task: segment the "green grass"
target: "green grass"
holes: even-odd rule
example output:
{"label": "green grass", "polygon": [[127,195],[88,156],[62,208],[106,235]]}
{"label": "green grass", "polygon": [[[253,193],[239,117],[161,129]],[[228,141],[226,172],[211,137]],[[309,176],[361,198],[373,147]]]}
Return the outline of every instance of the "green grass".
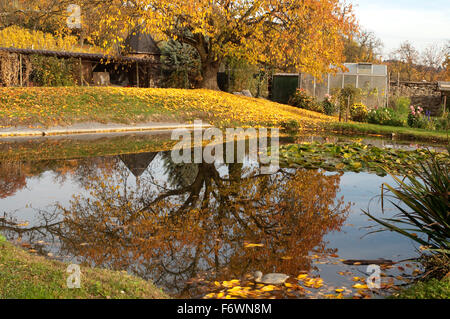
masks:
{"label": "green grass", "polygon": [[393,295],[392,298],[401,299],[450,299],[450,280],[446,279],[440,281],[436,279],[432,279],[425,282],[419,282],[408,288],[403,290],[400,292]]}
{"label": "green grass", "polygon": [[0,299],[95,299],[99,298],[124,299],[158,299],[169,298],[166,294],[149,282],[122,272],[85,267],[81,267],[81,289],[68,289],[66,282],[68,274],[66,271],[68,264],[33,255],[7,242],[4,237],[0,235]]}
{"label": "green grass", "polygon": [[439,131],[429,131],[421,129],[402,127],[387,126],[365,123],[343,122],[328,123],[328,129],[335,130],[344,133],[348,133],[375,134],[387,136],[392,136],[393,132],[398,139],[433,142],[438,143],[448,143],[450,137],[449,132]]}

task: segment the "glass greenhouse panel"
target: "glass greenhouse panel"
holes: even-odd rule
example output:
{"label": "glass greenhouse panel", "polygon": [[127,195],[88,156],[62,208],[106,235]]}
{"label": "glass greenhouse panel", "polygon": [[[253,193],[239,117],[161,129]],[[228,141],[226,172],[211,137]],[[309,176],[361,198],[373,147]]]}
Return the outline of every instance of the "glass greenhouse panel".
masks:
{"label": "glass greenhouse panel", "polygon": [[326,94],[328,93],[328,76],[326,75],[322,77],[321,82],[320,80],[316,80],[315,97],[320,101],[324,99]]}
{"label": "glass greenhouse panel", "polygon": [[368,75],[372,74],[372,65],[370,64],[358,64],[358,74],[363,74]]}
{"label": "glass greenhouse panel", "polygon": [[357,76],[355,75],[347,75],[347,73],[344,77],[344,87],[350,85],[354,87],[357,87]]}
{"label": "glass greenhouse panel", "polygon": [[385,65],[373,65],[373,73],[371,74],[376,75],[383,76],[387,76],[387,66]]}

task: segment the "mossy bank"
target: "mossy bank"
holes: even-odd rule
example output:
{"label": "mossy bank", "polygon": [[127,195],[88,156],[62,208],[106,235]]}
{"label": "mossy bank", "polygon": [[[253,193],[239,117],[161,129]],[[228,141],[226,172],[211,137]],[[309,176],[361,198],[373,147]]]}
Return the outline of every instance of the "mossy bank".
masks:
{"label": "mossy bank", "polygon": [[0,299],[118,299],[164,299],[169,297],[162,290],[156,287],[151,283],[123,272],[85,267],[81,266],[81,287],[72,289],[67,288],[67,278],[70,274],[67,271],[68,264],[29,253],[7,242],[4,237],[0,235]]}

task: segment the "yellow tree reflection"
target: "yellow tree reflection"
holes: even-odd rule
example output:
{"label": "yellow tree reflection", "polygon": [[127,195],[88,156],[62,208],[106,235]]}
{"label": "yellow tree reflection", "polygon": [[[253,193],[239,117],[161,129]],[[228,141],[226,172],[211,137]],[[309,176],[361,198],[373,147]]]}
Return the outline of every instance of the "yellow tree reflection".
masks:
{"label": "yellow tree reflection", "polygon": [[[89,196],[76,196],[69,207],[61,208],[64,213],[64,223],[62,239],[63,249],[72,255],[83,257],[87,263],[117,269],[129,270],[144,278],[151,278],[158,284],[188,297],[185,281],[197,275],[219,280],[239,277],[254,270],[283,272],[289,274],[296,274],[301,270],[309,270],[311,263],[307,255],[313,250],[325,249],[323,238],[328,232],[339,229],[345,220],[349,207],[336,197],[339,187],[340,175],[331,175],[315,170],[296,170],[284,169],[273,175],[259,175],[254,171],[228,165],[228,174],[221,174],[215,165],[204,163],[188,167],[174,167],[169,160],[167,173],[173,178],[156,186],[153,178],[146,179],[141,175],[138,185],[130,185],[126,166],[112,168],[104,164],[96,174],[84,179]],[[173,176],[177,171],[189,175],[180,182]],[[261,247],[245,248],[245,242],[259,243]]]}

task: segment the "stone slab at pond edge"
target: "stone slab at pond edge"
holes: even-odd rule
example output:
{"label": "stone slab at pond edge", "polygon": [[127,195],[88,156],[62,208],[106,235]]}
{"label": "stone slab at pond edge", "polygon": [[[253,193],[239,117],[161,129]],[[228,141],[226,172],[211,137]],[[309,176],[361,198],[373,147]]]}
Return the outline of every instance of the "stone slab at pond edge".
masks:
{"label": "stone slab at pond edge", "polygon": [[[91,123],[79,123],[68,126],[59,126],[47,128],[29,128],[21,127],[0,129],[0,138],[7,137],[30,136],[41,136],[60,135],[83,134],[109,133],[118,132],[156,131],[163,130],[188,129],[194,129],[194,124],[168,123],[160,123],[151,122],[135,125],[113,124]],[[200,127],[203,129],[212,126],[208,124],[204,124]]]}

